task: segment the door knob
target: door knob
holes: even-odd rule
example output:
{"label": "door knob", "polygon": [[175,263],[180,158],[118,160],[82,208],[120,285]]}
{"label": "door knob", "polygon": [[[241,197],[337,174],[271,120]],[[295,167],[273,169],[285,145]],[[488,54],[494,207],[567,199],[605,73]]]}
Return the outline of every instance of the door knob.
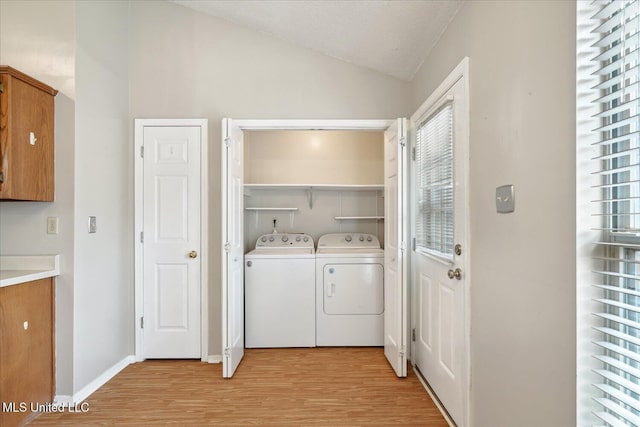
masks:
{"label": "door knob", "polygon": [[190,251],[188,255],[190,259],[191,258],[194,259],[195,257],[196,259],[198,255],[197,251],[193,250],[191,251]]}
{"label": "door knob", "polygon": [[455,270],[451,269],[448,270],[448,276],[450,279],[454,279],[461,280],[462,274],[462,272],[460,268],[456,268]]}

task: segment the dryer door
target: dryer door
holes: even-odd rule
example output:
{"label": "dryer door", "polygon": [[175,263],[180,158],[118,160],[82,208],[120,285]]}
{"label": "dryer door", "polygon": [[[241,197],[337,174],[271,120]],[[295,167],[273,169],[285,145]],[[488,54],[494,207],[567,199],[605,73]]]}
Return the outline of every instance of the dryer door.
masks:
{"label": "dryer door", "polygon": [[382,314],[384,310],[383,264],[325,264],[323,274],[323,312],[328,315],[375,315]]}

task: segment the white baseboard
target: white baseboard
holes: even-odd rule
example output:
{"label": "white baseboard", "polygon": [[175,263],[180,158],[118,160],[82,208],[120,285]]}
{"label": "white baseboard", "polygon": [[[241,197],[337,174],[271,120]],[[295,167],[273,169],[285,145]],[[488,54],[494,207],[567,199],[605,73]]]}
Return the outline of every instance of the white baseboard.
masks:
{"label": "white baseboard", "polygon": [[207,361],[207,363],[222,363],[222,355],[209,355]]}
{"label": "white baseboard", "polygon": [[136,360],[134,354],[126,357],[108,369],[95,379],[72,396],[64,395],[59,395],[55,397],[54,402],[59,405],[73,405],[82,403],[89,396],[96,391],[131,363],[135,363]]}

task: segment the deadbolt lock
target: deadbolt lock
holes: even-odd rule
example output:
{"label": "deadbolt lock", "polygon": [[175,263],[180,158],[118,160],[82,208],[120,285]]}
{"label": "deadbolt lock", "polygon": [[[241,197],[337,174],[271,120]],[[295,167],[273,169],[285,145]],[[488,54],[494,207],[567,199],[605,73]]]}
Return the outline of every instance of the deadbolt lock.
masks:
{"label": "deadbolt lock", "polygon": [[454,248],[454,251],[456,255],[460,256],[462,253],[462,246],[460,244],[456,244]]}

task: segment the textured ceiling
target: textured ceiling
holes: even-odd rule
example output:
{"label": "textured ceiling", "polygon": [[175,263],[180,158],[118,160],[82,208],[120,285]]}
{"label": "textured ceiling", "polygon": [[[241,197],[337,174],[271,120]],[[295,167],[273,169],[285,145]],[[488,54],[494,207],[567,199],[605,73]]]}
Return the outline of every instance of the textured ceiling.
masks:
{"label": "textured ceiling", "polygon": [[175,3],[269,34],[298,45],[405,80],[411,80],[460,7],[464,0],[268,0],[169,0]]}

